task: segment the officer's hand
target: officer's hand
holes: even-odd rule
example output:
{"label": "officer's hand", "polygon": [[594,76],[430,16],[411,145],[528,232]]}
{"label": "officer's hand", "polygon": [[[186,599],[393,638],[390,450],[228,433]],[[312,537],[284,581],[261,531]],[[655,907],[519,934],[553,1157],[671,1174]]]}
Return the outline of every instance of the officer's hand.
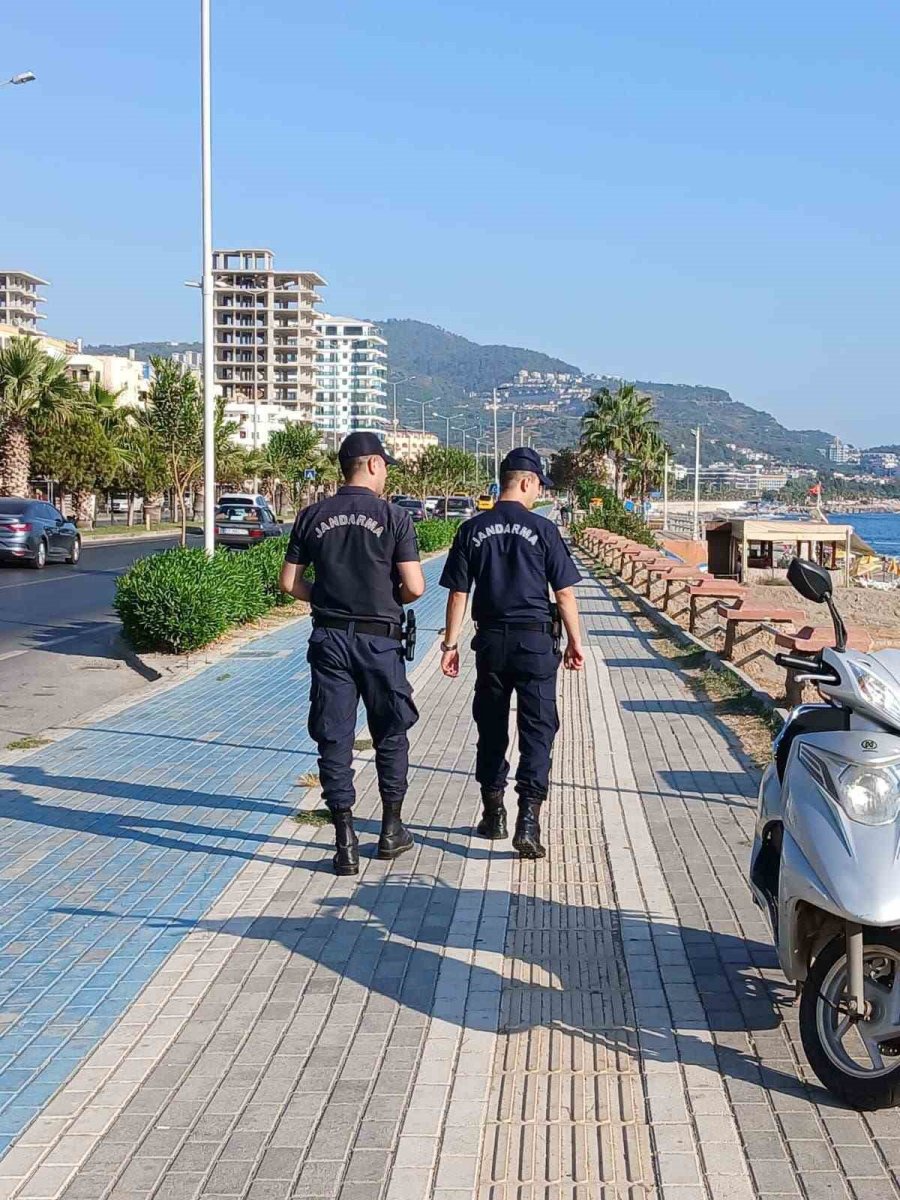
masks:
{"label": "officer's hand", "polygon": [[459,650],[455,650],[443,652],[441,660],[441,669],[444,675],[451,678],[456,678],[459,674],[460,665]]}
{"label": "officer's hand", "polygon": [[570,642],[567,643],[564,654],[564,668],[574,670],[583,670],[585,661],[581,644]]}

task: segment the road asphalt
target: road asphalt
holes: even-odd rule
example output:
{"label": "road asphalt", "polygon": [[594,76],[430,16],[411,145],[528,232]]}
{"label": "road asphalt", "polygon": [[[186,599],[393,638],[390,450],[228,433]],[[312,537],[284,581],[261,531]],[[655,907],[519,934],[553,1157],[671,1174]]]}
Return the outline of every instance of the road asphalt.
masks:
{"label": "road asphalt", "polygon": [[[112,607],[116,578],[135,560],[176,544],[176,537],[169,535],[156,539],[97,545],[86,544],[78,567],[52,563],[40,572],[17,566],[0,565],[0,749],[25,736],[38,736],[47,728],[59,727],[110,701],[147,686],[147,680],[122,658],[118,640],[119,624]],[[202,545],[201,537],[189,537],[189,544]]]}

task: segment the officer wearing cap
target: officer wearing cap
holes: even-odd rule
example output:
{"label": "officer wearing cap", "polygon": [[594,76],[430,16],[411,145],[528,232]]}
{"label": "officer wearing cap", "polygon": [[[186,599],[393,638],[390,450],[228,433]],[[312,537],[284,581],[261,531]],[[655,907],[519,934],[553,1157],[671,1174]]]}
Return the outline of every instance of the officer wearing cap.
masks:
{"label": "officer wearing cap", "polygon": [[472,646],[476,655],[476,678],[473,714],[478,730],[476,777],[481,787],[483,814],[475,832],[490,839],[507,837],[504,795],[508,774],[509,711],[512,692],[516,692],[519,757],[516,779],[519,809],[512,845],[524,859],[544,858],[546,852],[540,840],[540,806],[547,797],[553,740],[559,728],[556,699],[556,675],[561,657],[554,639],[548,585],[552,589],[567,636],[564,660],[566,668],[581,670],[584,664],[574,587],[581,577],[554,523],[530,512],[543,487],[552,486],[534,449],[512,449],[500,466],[500,496],[494,507],[464,522],[457,532],[440,581],[449,591],[441,667],[451,679],[459,674],[458,642],[470,588],[474,586],[473,615],[477,630]]}
{"label": "officer wearing cap", "polygon": [[[358,702],[363,701],[374,748],[383,815],[377,857],[390,860],[413,846],[413,837],[402,823],[401,811],[407,788],[409,728],[419,719],[406,673],[401,630],[403,608],[423,594],[426,589],[410,515],[383,499],[388,465],[396,465],[374,433],[351,433],[340,446],[339,461],[345,482],[334,495],[299,512],[294,524],[280,579],[281,590],[311,604],[313,629],[308,648],[311,682],[308,730],[318,747],[321,788],[335,827],[336,852],[332,863],[339,876],[359,873],[358,843],[351,814],[355,800],[352,762]],[[302,578],[310,563],[315,568],[312,584]]]}

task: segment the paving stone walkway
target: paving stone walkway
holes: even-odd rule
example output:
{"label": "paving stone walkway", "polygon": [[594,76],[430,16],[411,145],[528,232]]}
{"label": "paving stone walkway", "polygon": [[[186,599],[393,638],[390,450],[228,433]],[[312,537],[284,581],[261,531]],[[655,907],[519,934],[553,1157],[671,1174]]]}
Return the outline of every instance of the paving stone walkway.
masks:
{"label": "paving stone walkway", "polygon": [[[370,1200],[742,1200],[768,1196],[886,1198],[899,1196],[900,1117],[892,1112],[863,1117],[839,1107],[810,1079],[766,930],[743,881],[757,783],[730,734],[597,580],[586,576],[580,589],[589,655],[585,672],[561,676],[561,721],[546,828],[551,854],[544,863],[520,863],[508,846],[470,838],[479,796],[472,775],[471,654],[456,684],[440,676],[436,646],[427,646],[413,676],[422,719],[413,732],[409,811],[417,849],[391,865],[373,858],[378,806],[371,752],[358,753],[359,812],[365,852],[358,881],[330,873],[330,830],[293,820],[292,812],[322,803],[294,782],[310,766],[297,700],[306,696],[301,625],[254,643],[257,660],[226,663],[129,712],[88,741],[82,733],[0,772],[7,789],[0,812],[0,872],[7,919],[0,929],[0,986],[6,987],[0,1083],[34,1089],[2,1127],[10,1142],[0,1162],[0,1197],[87,1200],[285,1200],[306,1197]],[[142,764],[120,758],[139,737],[162,750]],[[436,630],[441,594],[435,589],[421,624]],[[34,1056],[19,1042],[21,1022],[38,1039]],[[251,738],[247,713],[270,713]]]}

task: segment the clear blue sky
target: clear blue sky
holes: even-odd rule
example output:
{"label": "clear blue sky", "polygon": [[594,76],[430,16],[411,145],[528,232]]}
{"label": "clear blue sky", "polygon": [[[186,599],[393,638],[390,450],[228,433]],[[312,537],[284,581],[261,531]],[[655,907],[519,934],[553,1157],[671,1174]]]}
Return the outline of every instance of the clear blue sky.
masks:
{"label": "clear blue sky", "polygon": [[[791,425],[826,427],[859,444],[899,440],[900,151],[896,135],[900,93],[900,10],[894,2],[654,0],[629,5],[583,0],[548,5],[542,0],[338,0],[316,5],[290,0],[214,0],[215,242],[270,246],[283,266],[315,268],[328,279],[327,307],[375,317],[409,315],[476,339],[540,348],[589,369],[635,378],[719,385]],[[198,5],[194,0],[46,0],[5,6],[1,73],[34,69],[39,82],[0,92],[4,201],[0,215],[0,263],[30,269],[50,279],[47,330],[94,341],[194,338],[199,330],[199,295],[181,285],[199,272]]]}

